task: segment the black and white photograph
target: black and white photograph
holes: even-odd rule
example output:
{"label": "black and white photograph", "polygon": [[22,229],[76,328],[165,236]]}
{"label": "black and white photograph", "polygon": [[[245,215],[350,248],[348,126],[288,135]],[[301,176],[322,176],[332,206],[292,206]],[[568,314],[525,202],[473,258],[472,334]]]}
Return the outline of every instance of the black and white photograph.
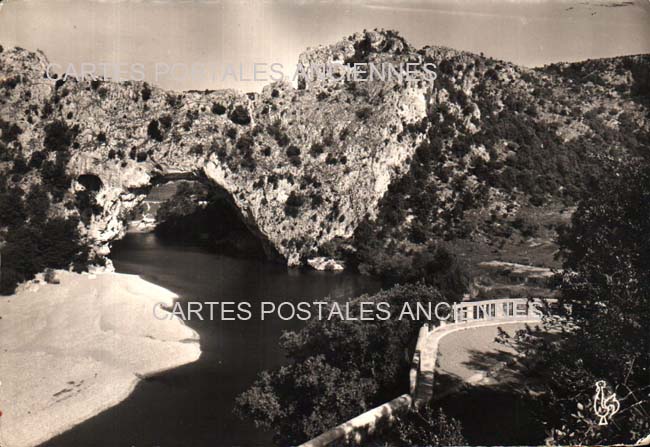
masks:
{"label": "black and white photograph", "polygon": [[650,445],[650,0],[0,0],[0,447],[377,447]]}

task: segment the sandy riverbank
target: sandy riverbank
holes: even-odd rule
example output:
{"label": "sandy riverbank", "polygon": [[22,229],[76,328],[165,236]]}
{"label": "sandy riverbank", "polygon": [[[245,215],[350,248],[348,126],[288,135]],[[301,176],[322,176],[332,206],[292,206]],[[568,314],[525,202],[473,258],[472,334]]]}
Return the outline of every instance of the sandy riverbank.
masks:
{"label": "sandy riverbank", "polygon": [[145,281],[137,276],[113,273],[83,274],[59,272],[57,276],[61,283],[57,285],[32,283],[22,286],[14,296],[0,298],[0,409],[3,414],[0,418],[0,447],[19,447],[36,445],[122,401],[130,394],[140,377],[197,360],[201,353],[196,333],[177,319],[157,320],[153,315],[153,306],[160,302],[170,304],[176,296],[167,290]]}

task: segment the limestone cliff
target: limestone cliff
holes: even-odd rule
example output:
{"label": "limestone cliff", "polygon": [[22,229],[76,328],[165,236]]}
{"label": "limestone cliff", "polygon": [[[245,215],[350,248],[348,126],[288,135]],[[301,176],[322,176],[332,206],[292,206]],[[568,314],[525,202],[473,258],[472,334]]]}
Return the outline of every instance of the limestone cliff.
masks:
{"label": "limestone cliff", "polygon": [[[590,183],[609,173],[608,166],[621,159],[644,160],[649,150],[650,59],[647,54],[530,69],[479,55],[433,46],[416,50],[393,31],[357,33],[334,44],[307,50],[298,60],[306,68],[335,62],[348,67],[361,63],[404,65],[430,63],[437,67],[435,83],[416,72],[415,80],[355,81],[343,77],[271,84],[258,94],[245,94],[234,91],[167,92],[143,83],[45,79],[46,56],[19,49],[0,51],[0,171],[14,174],[9,186],[28,191],[31,184],[45,183],[54,189],[57,212],[82,216],[84,234],[97,255],[108,254],[111,241],[122,236],[128,214],[141,201],[151,186],[173,178],[188,178],[206,182],[221,190],[237,209],[248,228],[264,242],[269,255],[279,255],[291,266],[322,255],[338,259],[353,258],[366,271],[402,278],[418,270],[419,254],[433,251],[432,246],[451,241],[455,252],[484,261],[496,258],[519,263],[552,258],[555,229],[570,217],[570,209],[590,188]],[[75,181],[61,181],[62,171]]]}
{"label": "limestone cliff", "polygon": [[[404,173],[420,137],[405,129],[420,122],[425,116],[431,86],[398,81],[373,83],[339,81],[297,89],[285,82],[267,86],[260,94],[243,94],[231,90],[175,93],[137,82],[81,81],[70,78],[56,81],[45,79],[46,56],[13,48],[0,53],[0,76],[5,84],[0,112],[1,118],[18,126],[21,131],[7,150],[20,150],[26,160],[37,150],[52,160],[57,152],[67,152],[66,171],[74,178],[91,175],[102,180],[95,197],[101,211],[92,216],[86,228],[86,235],[98,254],[107,255],[111,241],[124,235],[124,219],[156,179],[181,174],[203,178],[226,191],[239,210],[247,225],[293,266],[301,263],[324,243],[336,237],[350,237],[361,220],[376,213],[378,203],[394,177]],[[390,35],[374,32],[370,50],[397,64],[420,57],[414,50]],[[365,36],[357,34],[331,47],[354,55],[356,43]],[[300,60],[326,63],[322,47],[304,54]],[[84,189],[78,181],[71,188]]]}

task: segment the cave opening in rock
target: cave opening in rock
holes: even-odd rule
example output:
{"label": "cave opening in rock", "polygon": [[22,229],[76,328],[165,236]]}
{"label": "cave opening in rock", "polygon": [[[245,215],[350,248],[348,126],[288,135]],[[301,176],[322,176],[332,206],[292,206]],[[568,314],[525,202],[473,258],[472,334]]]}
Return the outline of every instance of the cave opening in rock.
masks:
{"label": "cave opening in rock", "polygon": [[163,242],[204,247],[214,252],[231,256],[264,259],[276,259],[275,253],[257,232],[246,223],[245,219],[233,203],[232,198],[225,190],[203,181],[191,180],[175,180],[154,186],[143,203],[140,219],[145,218],[149,220],[157,237]]}
{"label": "cave opening in rock", "polygon": [[103,183],[100,178],[96,175],[92,174],[83,174],[77,177],[77,181],[82,185],[83,185],[86,190],[90,192],[98,192],[103,185]]}

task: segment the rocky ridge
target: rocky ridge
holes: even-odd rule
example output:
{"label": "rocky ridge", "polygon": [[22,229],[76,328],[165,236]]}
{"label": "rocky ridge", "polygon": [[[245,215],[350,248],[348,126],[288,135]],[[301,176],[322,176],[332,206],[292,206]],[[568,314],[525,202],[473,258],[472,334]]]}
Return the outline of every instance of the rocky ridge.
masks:
{"label": "rocky ridge", "polygon": [[[530,69],[479,55],[431,45],[417,50],[393,31],[363,31],[334,44],[307,50],[298,60],[305,66],[332,63],[434,63],[438,77],[433,83],[426,80],[369,82],[334,79],[269,85],[259,94],[243,94],[233,91],[167,92],[144,83],[44,79],[47,60],[44,55],[19,49],[0,51],[0,97],[1,165],[4,173],[16,172],[17,159],[29,162],[25,172],[11,180],[25,191],[47,177],[34,158],[59,163],[74,180],[52,210],[66,215],[85,214],[84,235],[99,257],[108,254],[111,241],[123,236],[126,218],[153,185],[177,178],[200,180],[222,190],[239,211],[248,228],[264,242],[269,256],[284,258],[290,266],[321,256],[375,263],[368,272],[411,267],[405,259],[429,249],[434,242],[463,240],[461,250],[479,252],[474,243],[490,246],[482,260],[526,261],[502,253],[515,246],[536,247],[548,244],[569,209],[599,176],[607,175],[607,164],[624,158],[647,157],[650,125],[647,117],[649,56],[632,56]],[[74,194],[92,189],[90,213],[71,200]]]}
{"label": "rocky ridge", "polygon": [[[296,89],[287,83],[270,84],[259,94],[243,94],[231,91],[169,93],[143,83],[46,79],[44,75],[48,62],[43,54],[14,49],[0,52],[0,75],[4,85],[0,117],[18,126],[22,131],[4,149],[30,159],[37,150],[52,160],[58,152],[67,153],[66,170],[77,181],[82,176],[96,176],[102,183],[94,198],[102,211],[93,214],[84,231],[98,255],[108,255],[110,242],[123,235],[125,218],[155,181],[181,175],[203,179],[226,191],[251,230],[266,242],[270,252],[276,252],[294,266],[316,253],[320,245],[336,237],[349,238],[361,220],[375,215],[378,203],[394,177],[404,173],[420,136],[405,131],[426,117],[430,87],[396,82],[347,84],[343,79],[334,85]],[[54,122],[63,136],[60,147],[45,147]],[[403,51],[381,54],[397,64],[414,50]],[[377,33],[373,48],[383,48],[393,37]],[[357,35],[336,45],[353,54]],[[85,189],[78,181],[73,182],[72,190]],[[38,181],[26,175],[23,182]]]}

